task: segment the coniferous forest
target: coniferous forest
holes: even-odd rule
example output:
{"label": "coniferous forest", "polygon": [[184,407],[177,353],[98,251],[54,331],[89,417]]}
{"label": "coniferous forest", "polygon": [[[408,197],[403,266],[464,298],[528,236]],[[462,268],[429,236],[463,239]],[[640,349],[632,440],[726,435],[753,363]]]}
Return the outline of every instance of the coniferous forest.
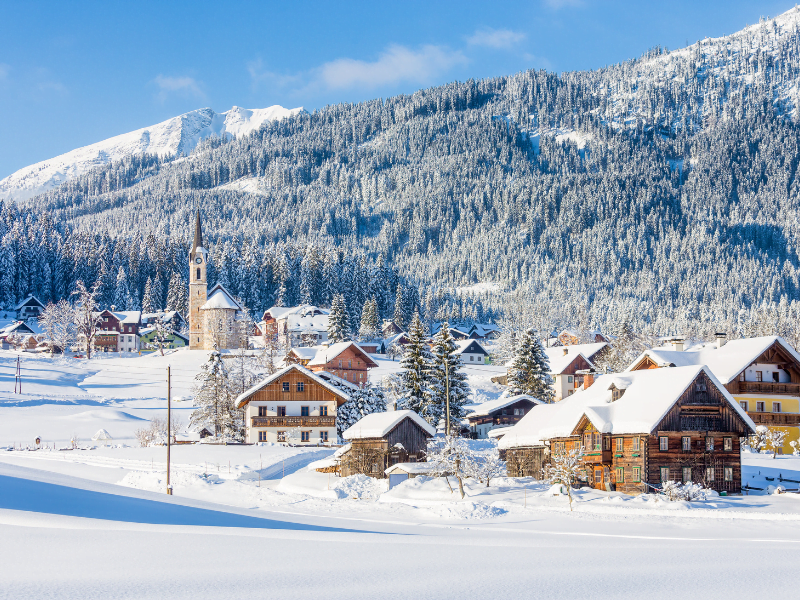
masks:
{"label": "coniferous forest", "polygon": [[257,314],[273,304],[315,303],[326,307],[337,292],[344,295],[352,329],[357,331],[364,303],[375,297],[381,318],[392,317],[398,296],[407,319],[418,309],[427,321],[469,322],[514,319],[546,331],[566,326],[614,330],[624,322],[655,333],[705,334],[716,329],[747,336],[797,321],[800,310],[800,180],[800,129],[795,90],[800,79],[800,30],[793,19],[767,20],[734,35],[672,51],[657,47],[638,59],[594,71],[557,74],[533,70],[506,77],[457,82],[383,100],[336,105],[267,124],[249,137],[205,140],[188,157],[137,156],[103,167],[21,205],[3,204],[0,217],[0,301],[6,309],[31,292],[45,301],[68,295],[77,279],[101,283],[105,301],[140,308],[148,280],[165,305],[172,274],[187,278],[186,260],[193,213],[200,209],[212,266],[209,282],[222,282]]}

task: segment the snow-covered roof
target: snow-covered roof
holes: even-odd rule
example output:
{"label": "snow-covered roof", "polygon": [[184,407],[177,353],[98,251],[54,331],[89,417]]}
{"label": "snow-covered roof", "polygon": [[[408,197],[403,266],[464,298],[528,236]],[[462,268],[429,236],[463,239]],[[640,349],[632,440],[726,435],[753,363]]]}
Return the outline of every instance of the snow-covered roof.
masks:
{"label": "snow-covered roof", "polygon": [[549,361],[551,374],[562,374],[576,358],[580,355],[593,367],[591,359],[595,354],[608,345],[605,341],[600,343],[578,344],[567,346],[549,347],[544,349]]}
{"label": "snow-covered roof", "polygon": [[326,373],[328,377],[324,378],[300,365],[292,364],[278,371],[259,382],[238,396],[235,401],[236,406],[240,408],[246,403],[248,397],[291,371],[296,370],[305,375],[344,401],[348,400],[349,396],[342,387],[353,387],[349,385],[345,386],[334,385],[334,382],[344,384],[348,383],[334,376]]}
{"label": "snow-covered roof", "polygon": [[27,305],[37,305],[40,307],[44,308],[44,306],[39,299],[32,295],[30,295],[26,298],[15,307],[14,310],[18,310]]}
{"label": "snow-covered roof", "polygon": [[297,347],[290,349],[289,353],[294,355],[301,359],[306,360],[310,360],[314,358],[317,354],[320,348],[316,346],[314,347]]}
{"label": "snow-covered roof", "polygon": [[495,426],[487,432],[487,437],[493,439],[500,438],[506,434],[513,426]]}
{"label": "snow-covered roof", "polygon": [[94,441],[105,440],[111,440],[113,439],[107,430],[102,428],[94,435],[90,438]]}
{"label": "snow-covered roof", "polygon": [[367,415],[343,432],[342,437],[347,440],[371,438],[379,438],[383,437],[387,434],[406,418],[410,418],[426,432],[431,436],[436,435],[436,430],[414,411],[408,410],[401,410],[378,413],[374,413]]}
{"label": "snow-covered roof", "polygon": [[630,365],[626,371],[630,371],[646,357],[660,366],[673,366],[677,367],[693,365],[707,365],[717,378],[725,384],[729,383],[750,365],[771,346],[776,342],[800,364],[800,354],[780,336],[763,336],[765,337],[748,338],[729,341],[719,349],[713,343],[700,348],[680,351],[662,347],[645,351]]}
{"label": "snow-covered roof", "polygon": [[397,463],[384,470],[385,474],[389,475],[397,472],[401,472],[415,475],[428,473],[432,470],[432,465],[425,462],[406,462],[402,463]]}
{"label": "snow-covered roof", "polygon": [[199,310],[220,309],[224,309],[241,310],[241,306],[225,288],[221,284],[217,284],[212,290],[208,298],[206,303],[201,306]]}
{"label": "snow-covered roof", "polygon": [[5,336],[14,333],[32,333],[34,334],[41,333],[41,331],[35,331],[39,327],[35,327],[33,323],[29,324],[23,321],[15,321],[4,326],[0,331],[0,335]]}
{"label": "snow-covered roof", "polygon": [[265,319],[268,316],[276,320],[285,319],[288,332],[301,332],[308,331],[320,333],[327,332],[330,311],[313,305],[304,304],[292,307],[270,307],[264,314]]}
{"label": "snow-covered roof", "polygon": [[[755,424],[710,370],[705,366],[687,366],[668,369],[655,369],[605,375],[598,377],[593,385],[557,403],[538,407],[520,420],[498,443],[501,448],[541,445],[544,441],[553,438],[570,436],[582,417],[586,416],[600,432],[614,434],[650,433],[666,415],[675,403],[701,372],[705,372],[732,408],[748,426],[754,430]],[[612,386],[626,390],[620,399],[612,402]]]}
{"label": "snow-covered roof", "polygon": [[337,449],[333,456],[336,459],[338,459],[352,448],[352,444],[348,443]]}
{"label": "snow-covered roof", "polygon": [[483,354],[487,356],[490,354],[481,343],[474,339],[465,339],[463,340],[454,340],[456,347],[455,352],[459,355],[463,353],[472,345],[476,345]]}
{"label": "snow-covered roof", "polygon": [[491,413],[511,405],[522,400],[527,400],[535,404],[543,404],[540,400],[525,394],[521,394],[513,396],[501,398],[484,402],[474,408],[472,413],[468,414],[467,418],[482,416],[487,416]]}
{"label": "snow-covered roof", "polygon": [[138,324],[141,320],[141,311],[115,311],[113,314],[124,324]]}
{"label": "snow-covered roof", "polygon": [[354,342],[349,341],[347,342],[341,342],[325,347],[320,347],[312,360],[308,364],[308,366],[323,366],[340,355],[349,348],[355,349],[357,353],[361,354],[365,361],[367,367],[376,367],[378,366],[362,348]]}
{"label": "snow-covered roof", "polygon": [[387,348],[398,341],[402,337],[406,337],[407,339],[407,335],[404,331],[396,334],[385,339],[384,342],[385,347]]}

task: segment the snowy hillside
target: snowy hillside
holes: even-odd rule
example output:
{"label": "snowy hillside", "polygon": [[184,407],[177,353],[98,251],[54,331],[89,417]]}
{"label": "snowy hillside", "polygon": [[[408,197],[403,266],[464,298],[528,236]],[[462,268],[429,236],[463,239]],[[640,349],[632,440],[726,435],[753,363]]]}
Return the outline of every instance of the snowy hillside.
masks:
{"label": "snowy hillside", "polygon": [[299,113],[303,108],[287,109],[276,105],[263,109],[246,109],[235,106],[227,112],[217,113],[209,108],[198,109],[170,119],[161,123],[117,136],[66,153],[21,169],[0,181],[0,199],[24,200],[51,189],[92,169],[135,154],[146,153],[162,156],[172,156],[190,153],[200,141],[212,135],[243,136],[259,128],[264,122],[284,118]]}

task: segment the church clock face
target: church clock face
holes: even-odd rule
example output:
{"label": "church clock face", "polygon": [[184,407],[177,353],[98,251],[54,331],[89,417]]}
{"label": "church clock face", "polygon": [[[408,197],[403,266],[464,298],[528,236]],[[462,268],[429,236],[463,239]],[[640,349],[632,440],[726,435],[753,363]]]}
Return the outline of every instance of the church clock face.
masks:
{"label": "church clock face", "polygon": [[202,259],[201,257],[197,257],[195,260],[195,261],[197,264],[201,264],[202,263]]}

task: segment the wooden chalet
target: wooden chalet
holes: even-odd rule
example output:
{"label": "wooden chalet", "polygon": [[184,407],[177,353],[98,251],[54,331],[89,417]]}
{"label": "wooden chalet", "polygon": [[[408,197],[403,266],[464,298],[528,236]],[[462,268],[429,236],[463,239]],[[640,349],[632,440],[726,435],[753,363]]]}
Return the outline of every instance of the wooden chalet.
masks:
{"label": "wooden chalet", "polygon": [[584,466],[579,477],[584,485],[634,494],[651,491],[666,481],[696,482],[719,491],[738,493],[741,489],[741,463],[739,439],[753,433],[755,424],[707,367],[688,366],[665,370],[653,370],[606,375],[599,378],[592,387],[558,403],[538,408],[500,439],[499,445],[505,452],[510,476],[539,475],[531,471],[544,465],[548,452],[554,454],[582,449]]}
{"label": "wooden chalet", "polygon": [[41,301],[36,297],[31,295],[17,305],[14,309],[17,319],[23,321],[33,318],[33,319],[37,319],[45,308]]}
{"label": "wooden chalet", "polygon": [[344,432],[342,437],[350,443],[350,448],[341,455],[340,472],[343,477],[359,473],[378,478],[384,478],[386,469],[396,464],[424,461],[428,440],[436,434],[435,429],[416,413],[409,410],[401,410],[367,415]]}
{"label": "wooden chalet", "polygon": [[323,346],[318,349],[313,359],[309,360],[306,365],[313,372],[325,371],[356,385],[364,385],[368,379],[368,370],[379,365],[357,344],[353,342],[341,342],[327,347]]}
{"label": "wooden chalet", "polygon": [[479,405],[466,417],[469,424],[470,436],[474,439],[486,439],[490,431],[497,428],[513,426],[517,423],[536,406],[543,403],[541,401],[528,395],[523,394],[485,402]]}
{"label": "wooden chalet", "polygon": [[628,367],[627,372],[692,365],[706,365],[756,424],[787,432],[782,452],[792,453],[791,442],[800,439],[800,355],[781,337],[769,336],[728,341],[725,334],[717,333],[715,343],[685,350],[682,338],[673,338],[668,346],[645,351]]}
{"label": "wooden chalet", "polygon": [[610,341],[608,337],[603,334],[599,331],[593,331],[586,334],[582,334],[577,331],[567,329],[558,334],[557,339],[559,343],[565,346],[583,344],[589,341],[589,343],[607,343]]}
{"label": "wooden chalet", "polygon": [[239,396],[235,401],[237,408],[245,410],[245,441],[249,443],[264,442],[282,442],[305,445],[335,442],[337,438],[336,415],[339,407],[349,399],[348,391],[353,391],[355,387],[329,373],[323,377],[299,365],[289,365],[263,380]]}

